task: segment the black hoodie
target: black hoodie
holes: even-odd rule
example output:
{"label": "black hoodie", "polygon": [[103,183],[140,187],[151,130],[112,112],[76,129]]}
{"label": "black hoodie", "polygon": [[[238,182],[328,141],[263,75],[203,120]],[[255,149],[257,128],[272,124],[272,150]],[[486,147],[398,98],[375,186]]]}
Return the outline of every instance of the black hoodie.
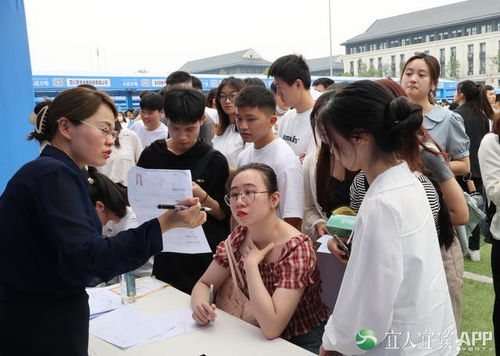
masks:
{"label": "black hoodie", "polygon": [[[223,154],[215,150],[206,143],[199,141],[189,150],[179,155],[175,154],[168,150],[166,140],[161,139],[154,142],[142,152],[137,165],[144,168],[153,169],[190,169],[194,181],[214,199],[218,201],[220,206],[226,214],[226,219],[219,221],[207,213],[207,221],[202,226],[213,253],[215,252],[216,246],[228,236],[230,211],[224,201],[225,185],[229,175],[229,169],[227,161]],[[190,294],[194,285],[205,271],[212,260],[212,253],[200,254],[188,254],[163,252],[155,256],[153,271],[155,277],[172,285],[183,292]],[[205,163],[202,171],[198,173],[201,162]],[[209,162],[205,162],[208,156]]]}

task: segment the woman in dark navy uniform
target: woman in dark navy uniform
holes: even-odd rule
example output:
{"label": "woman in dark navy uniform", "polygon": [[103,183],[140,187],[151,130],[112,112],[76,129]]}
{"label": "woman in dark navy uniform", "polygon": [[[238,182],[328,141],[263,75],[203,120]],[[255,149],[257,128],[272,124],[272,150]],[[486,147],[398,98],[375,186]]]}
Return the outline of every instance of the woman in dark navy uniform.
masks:
{"label": "woman in dark navy uniform", "polygon": [[192,206],[189,210],[178,212],[170,211],[134,229],[124,231],[112,239],[102,239],[101,224],[88,195],[88,182],[82,170],[86,165],[102,166],[109,157],[115,136],[114,124],[117,113],[114,103],[105,93],[84,88],[65,90],[37,114],[36,129],[29,137],[49,142],[37,159],[26,164],[12,177],[0,199],[0,355],[62,355],[66,356],[87,355],[89,311],[85,287],[137,268],[145,263],[150,256],[163,250],[161,233],[173,227],[196,227],[207,219],[197,199],[191,199],[182,203]]}

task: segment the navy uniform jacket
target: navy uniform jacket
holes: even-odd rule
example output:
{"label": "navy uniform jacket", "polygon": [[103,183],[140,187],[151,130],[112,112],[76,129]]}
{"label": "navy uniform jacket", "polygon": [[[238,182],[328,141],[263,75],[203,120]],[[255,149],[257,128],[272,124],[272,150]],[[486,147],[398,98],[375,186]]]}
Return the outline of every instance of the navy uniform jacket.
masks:
{"label": "navy uniform jacket", "polygon": [[105,239],[101,237],[102,228],[94,207],[88,196],[88,183],[86,177],[72,159],[63,152],[49,145],[44,149],[39,157],[23,166],[9,182],[0,199],[0,302],[62,299],[83,293],[85,286],[96,282],[96,278],[102,280],[133,270],[144,264],[150,256],[161,251],[162,245],[160,225],[155,218],[137,228],[125,231],[113,238]]}

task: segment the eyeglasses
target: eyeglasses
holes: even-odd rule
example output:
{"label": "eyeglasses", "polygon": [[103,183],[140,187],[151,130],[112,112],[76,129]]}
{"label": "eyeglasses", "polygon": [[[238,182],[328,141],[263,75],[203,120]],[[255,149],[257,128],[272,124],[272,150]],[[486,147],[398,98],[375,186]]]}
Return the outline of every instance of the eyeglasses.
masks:
{"label": "eyeglasses", "polygon": [[225,103],[229,98],[230,102],[234,103],[235,100],[238,94],[238,92],[233,92],[235,93],[231,93],[229,96],[224,94],[219,95],[219,101],[221,104]]}
{"label": "eyeglasses", "polygon": [[107,138],[107,137],[111,137],[114,139],[118,138],[119,132],[114,130],[111,131],[107,128],[102,128],[88,122],[84,121],[78,121],[81,123],[94,128],[100,131],[103,136]]}
{"label": "eyeglasses", "polygon": [[268,191],[262,191],[258,192],[252,191],[245,191],[241,193],[230,193],[224,196],[224,199],[227,205],[236,204],[239,198],[241,197],[242,201],[246,204],[250,204],[254,202],[256,193],[257,194],[264,193],[268,193]]}

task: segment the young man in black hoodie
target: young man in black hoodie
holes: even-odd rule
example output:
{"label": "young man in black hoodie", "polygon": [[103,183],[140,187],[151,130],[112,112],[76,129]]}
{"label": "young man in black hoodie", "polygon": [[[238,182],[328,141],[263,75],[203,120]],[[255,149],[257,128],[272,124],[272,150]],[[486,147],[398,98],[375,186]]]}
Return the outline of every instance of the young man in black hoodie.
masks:
{"label": "young man in black hoodie", "polygon": [[229,175],[229,167],[225,157],[206,143],[197,139],[200,128],[204,120],[205,102],[204,95],[192,89],[173,89],[166,92],[164,96],[164,111],[169,131],[169,138],[155,141],[142,152],[137,165],[144,168],[153,169],[189,169],[192,175],[193,183],[193,196],[199,198],[201,204],[212,209],[207,215],[207,222],[202,226],[213,253],[198,254],[188,254],[165,252],[156,255],[153,268],[153,275],[186,293],[190,294],[192,288],[211,262],[217,244],[225,239],[229,233],[229,224],[230,210],[224,202],[225,183]]}

